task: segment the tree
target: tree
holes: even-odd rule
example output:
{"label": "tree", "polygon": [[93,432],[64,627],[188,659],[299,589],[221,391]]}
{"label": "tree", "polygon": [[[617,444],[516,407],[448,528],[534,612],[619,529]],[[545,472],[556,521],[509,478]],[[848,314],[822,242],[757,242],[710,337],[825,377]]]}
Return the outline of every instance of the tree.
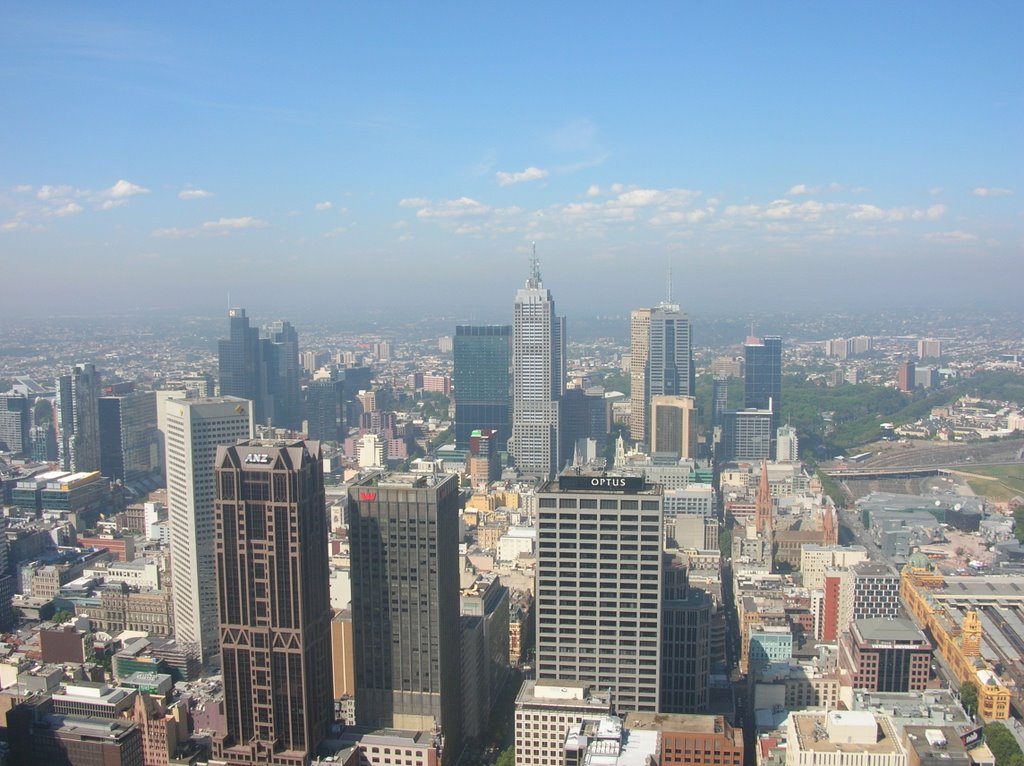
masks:
{"label": "tree", "polygon": [[960,696],[962,705],[968,714],[973,717],[976,713],[978,708],[978,702],[977,689],[974,684],[969,681],[965,681],[960,686]]}
{"label": "tree", "polygon": [[75,615],[72,611],[64,609],[56,612],[52,617],[51,621],[57,624],[62,624],[70,620],[74,619]]}
{"label": "tree", "polygon": [[499,755],[494,766],[515,766],[515,761],[514,746],[510,746]]}
{"label": "tree", "polygon": [[994,722],[985,726],[983,730],[985,741],[994,755],[997,766],[1013,766],[1012,762],[1023,754],[1016,740],[1002,723]]}

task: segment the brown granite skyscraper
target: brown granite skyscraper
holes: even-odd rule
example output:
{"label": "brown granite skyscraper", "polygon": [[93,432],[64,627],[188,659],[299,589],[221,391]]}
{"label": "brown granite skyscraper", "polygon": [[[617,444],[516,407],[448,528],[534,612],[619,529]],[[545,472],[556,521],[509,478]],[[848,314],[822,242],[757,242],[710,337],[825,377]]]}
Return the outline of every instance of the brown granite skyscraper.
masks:
{"label": "brown granite skyscraper", "polygon": [[230,763],[259,763],[304,766],[326,735],[333,716],[330,668],[330,610],[328,586],[327,528],[320,442],[253,440],[218,449],[215,540],[221,650],[228,735],[215,744],[215,755]]}

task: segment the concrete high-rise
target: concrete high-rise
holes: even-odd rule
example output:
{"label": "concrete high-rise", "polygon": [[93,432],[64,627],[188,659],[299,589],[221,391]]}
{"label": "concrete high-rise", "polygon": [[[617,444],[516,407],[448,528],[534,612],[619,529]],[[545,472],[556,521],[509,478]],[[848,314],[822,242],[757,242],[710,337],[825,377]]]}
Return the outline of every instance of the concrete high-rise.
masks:
{"label": "concrete high-rise", "polygon": [[771,435],[778,429],[782,403],[781,393],[782,383],[782,342],[780,336],[765,336],[764,338],[748,337],[744,346],[745,355],[744,378],[744,409],[772,410]]}
{"label": "concrete high-rise", "polygon": [[536,567],[537,683],[580,682],[611,692],[616,710],[658,711],[661,685],[663,501],[662,486],[649,484],[643,478],[566,473],[544,484],[538,492],[538,550]]}
{"label": "concrete high-rise", "polygon": [[215,460],[218,447],[253,437],[252,401],[236,397],[218,397],[194,400],[170,399],[165,402],[165,459],[168,514],[171,539],[170,550],[174,624],[177,640],[190,655],[208,664],[218,662],[219,641],[214,546]]}
{"label": "concrete high-rise", "polygon": [[99,409],[100,383],[99,376],[93,364],[76,364],[70,374],[61,376],[56,380],[57,396],[57,425],[60,436],[58,443],[62,468],[67,471],[79,472],[100,470],[101,464],[99,428]]}
{"label": "concrete high-rise", "polygon": [[682,312],[676,304],[663,303],[652,311],[650,319],[650,336],[647,367],[647,397],[662,396],[694,396],[695,386],[695,368],[693,362],[691,324],[688,315]]}
{"label": "concrete high-rise", "polygon": [[650,424],[651,432],[650,447],[652,454],[671,456],[676,459],[695,459],[697,455],[697,422],[696,400],[691,396],[653,396],[651,400],[651,413]]}
{"label": "concrete high-rise", "polygon": [[331,613],[328,589],[327,526],[321,450],[318,442],[251,440],[232,446],[218,446],[216,457],[215,548],[219,627],[227,737],[215,742],[215,755],[231,763],[261,763],[276,766],[305,766],[327,734],[333,717],[330,629]]}
{"label": "concrete high-rise", "polygon": [[5,394],[0,394],[0,448],[15,455],[30,456],[32,451],[31,438],[32,414],[32,402],[26,395],[12,392]]}
{"label": "concrete high-rise", "polygon": [[469,449],[470,435],[477,430],[496,430],[495,442],[499,451],[505,451],[511,432],[511,347],[512,327],[508,325],[486,326],[457,326],[453,344],[454,355],[455,419],[456,447],[462,450]]}
{"label": "concrete high-rise", "polygon": [[350,485],[348,515],[351,569],[357,724],[429,732],[439,726],[445,742],[444,763],[454,763],[461,751],[460,648],[458,478],[453,475],[443,476],[375,473]]}
{"label": "concrete high-rise", "polygon": [[565,356],[565,319],[555,315],[555,305],[550,291],[543,287],[538,261],[535,254],[531,261],[531,274],[524,287],[517,291],[514,306],[512,367],[513,371],[513,395],[512,428],[509,450],[513,463],[520,472],[528,477],[549,479],[555,475],[561,461],[571,456],[571,445],[566,456],[560,437],[560,403],[565,390],[566,361]]}
{"label": "concrete high-rise", "polygon": [[644,442],[647,431],[647,387],[646,378],[650,333],[651,308],[645,308],[631,311],[630,399],[630,438],[635,442]]}
{"label": "concrete high-rise", "polygon": [[345,382],[340,372],[335,372],[330,379],[314,380],[306,387],[305,400],[307,431],[309,439],[339,442],[344,441],[346,435],[345,424]]}

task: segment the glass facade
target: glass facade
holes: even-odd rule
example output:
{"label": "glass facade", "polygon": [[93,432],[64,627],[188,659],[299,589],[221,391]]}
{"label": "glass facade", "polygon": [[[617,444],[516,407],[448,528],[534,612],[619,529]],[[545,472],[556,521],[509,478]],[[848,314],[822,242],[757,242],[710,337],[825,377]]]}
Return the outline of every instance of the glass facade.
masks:
{"label": "glass facade", "polygon": [[454,370],[456,447],[468,451],[471,432],[478,429],[492,429],[498,432],[497,441],[499,451],[504,451],[511,431],[510,423],[511,407],[511,325],[492,325],[488,326],[457,326],[454,341]]}

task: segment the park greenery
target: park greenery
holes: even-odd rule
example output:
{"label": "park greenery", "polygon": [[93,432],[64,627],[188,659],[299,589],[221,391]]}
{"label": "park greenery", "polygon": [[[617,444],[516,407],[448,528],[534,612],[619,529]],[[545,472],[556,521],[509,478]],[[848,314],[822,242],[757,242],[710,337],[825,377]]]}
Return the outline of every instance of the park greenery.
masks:
{"label": "park greenery", "polygon": [[1024,766],[1024,755],[1015,737],[1002,723],[993,722],[986,725],[983,730],[985,740],[995,759],[996,766]]}

